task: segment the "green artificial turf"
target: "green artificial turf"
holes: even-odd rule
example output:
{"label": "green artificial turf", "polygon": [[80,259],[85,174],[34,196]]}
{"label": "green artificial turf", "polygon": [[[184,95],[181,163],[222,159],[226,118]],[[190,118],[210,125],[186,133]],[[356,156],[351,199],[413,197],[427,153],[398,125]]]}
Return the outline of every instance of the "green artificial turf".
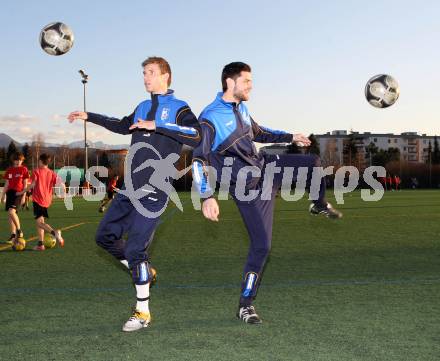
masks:
{"label": "green artificial turf", "polygon": [[[153,316],[152,327],[133,333],[123,333],[120,328],[129,316],[136,297],[128,272],[94,243],[94,233],[102,214],[97,212],[98,204],[76,199],[73,211],[67,211],[59,200],[50,209],[50,223],[57,227],[76,226],[63,232],[67,246],[38,253],[30,250],[36,242],[31,240],[24,252],[15,252],[0,244],[0,360],[9,360],[322,360],[392,360],[427,361],[440,359],[440,191],[402,191],[387,193],[380,202],[363,202],[358,192],[345,196],[345,204],[336,206],[344,212],[344,219],[334,221],[308,215],[306,200],[291,203],[278,199],[276,205],[272,249],[255,306],[264,323],[258,326],[246,325],[235,319],[242,270],[247,253],[248,236],[233,201],[220,201],[220,223],[210,223],[192,208],[189,194],[180,194],[185,206],[183,214],[171,205],[163,217],[151,250],[153,265],[158,269],[158,284],[152,288],[150,306]],[[20,212],[26,238],[31,238],[35,233],[31,212]],[[6,240],[9,233],[5,211],[0,219],[0,239]]]}

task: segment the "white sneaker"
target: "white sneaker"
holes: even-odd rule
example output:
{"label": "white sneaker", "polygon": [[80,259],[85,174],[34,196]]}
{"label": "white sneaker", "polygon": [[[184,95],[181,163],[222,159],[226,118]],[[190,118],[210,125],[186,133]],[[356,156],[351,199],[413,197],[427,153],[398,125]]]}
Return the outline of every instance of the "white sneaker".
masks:
{"label": "white sneaker", "polygon": [[148,313],[144,313],[135,309],[132,314],[132,315],[128,320],[123,326],[122,330],[126,332],[136,331],[149,326],[149,325],[151,321],[151,316],[149,312]]}
{"label": "white sneaker", "polygon": [[61,234],[61,230],[55,230],[55,238],[58,243],[60,247],[64,247],[64,240]]}

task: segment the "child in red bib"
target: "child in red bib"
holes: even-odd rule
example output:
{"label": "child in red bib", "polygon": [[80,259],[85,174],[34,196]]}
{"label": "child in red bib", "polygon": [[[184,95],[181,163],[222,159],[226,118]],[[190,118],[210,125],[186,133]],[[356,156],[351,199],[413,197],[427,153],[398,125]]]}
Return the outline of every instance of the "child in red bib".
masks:
{"label": "child in red bib", "polygon": [[29,174],[27,167],[23,166],[22,164],[25,158],[22,153],[16,153],[13,157],[13,166],[8,168],[5,173],[3,178],[6,180],[0,199],[2,203],[6,203],[5,209],[8,213],[8,221],[10,225],[11,235],[8,241],[11,244],[19,238],[24,236],[20,226],[20,221],[17,213],[19,208],[22,203],[23,198],[22,194],[18,195],[27,185]]}
{"label": "child in red bib", "polygon": [[24,190],[19,193],[23,194],[31,189],[32,189],[33,204],[33,210],[36,222],[36,226],[39,239],[39,244],[32,249],[39,251],[44,251],[45,247],[43,243],[45,231],[53,235],[60,246],[64,247],[64,240],[61,235],[61,231],[53,229],[49,224],[45,223],[45,218],[49,218],[48,209],[52,203],[53,187],[56,185],[65,186],[62,181],[48,166],[51,159],[49,155],[45,154],[41,154],[39,158],[39,167],[32,173],[32,183]]}

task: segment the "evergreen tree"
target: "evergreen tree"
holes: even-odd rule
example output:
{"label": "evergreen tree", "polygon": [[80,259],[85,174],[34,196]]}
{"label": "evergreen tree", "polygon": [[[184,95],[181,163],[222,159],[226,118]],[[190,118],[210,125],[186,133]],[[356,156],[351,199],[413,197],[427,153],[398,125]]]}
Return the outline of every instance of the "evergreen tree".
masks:
{"label": "evergreen tree", "polygon": [[366,157],[370,163],[370,165],[375,165],[374,161],[373,163],[373,158],[375,154],[377,154],[379,150],[377,146],[372,142],[370,142],[370,144],[365,148],[366,152]]}
{"label": "evergreen tree", "polygon": [[104,150],[101,154],[101,156],[99,158],[99,165],[102,166],[107,167],[105,168],[110,168],[110,161],[106,152]]}
{"label": "evergreen tree", "polygon": [[432,164],[440,164],[440,150],[438,141],[436,135],[434,138],[434,148],[432,152]]}
{"label": "evergreen tree", "polygon": [[374,165],[381,166],[385,167],[388,163],[392,161],[396,161],[400,160],[400,152],[398,148],[390,148],[387,150],[380,149],[376,154],[375,153],[372,159]]}
{"label": "evergreen tree", "polygon": [[430,140],[429,143],[427,151],[428,151],[427,164],[432,164],[432,145]]}
{"label": "evergreen tree", "polygon": [[11,141],[7,149],[6,156],[6,164],[11,165],[12,161],[12,156],[18,152],[18,150],[14,142],[12,141]]}
{"label": "evergreen tree", "polygon": [[344,158],[344,164],[349,165],[353,165],[354,161],[355,163],[356,155],[358,150],[357,149],[355,140],[352,134],[350,134],[349,137],[348,141],[344,146],[343,150]]}
{"label": "evergreen tree", "polygon": [[25,158],[24,163],[24,165],[28,167],[28,169],[31,165],[31,158],[32,158],[30,146],[29,147],[28,143],[25,143],[22,148],[22,152]]}
{"label": "evergreen tree", "polygon": [[6,158],[6,149],[4,148],[0,148],[0,165],[1,169],[3,169],[7,168],[8,164],[8,162]]}

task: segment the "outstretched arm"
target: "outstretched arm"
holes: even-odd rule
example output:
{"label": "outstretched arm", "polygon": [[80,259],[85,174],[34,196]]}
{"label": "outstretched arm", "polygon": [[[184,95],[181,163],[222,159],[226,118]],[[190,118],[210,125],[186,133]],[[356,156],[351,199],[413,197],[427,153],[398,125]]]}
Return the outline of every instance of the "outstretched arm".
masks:
{"label": "outstretched arm", "polygon": [[293,135],[289,133],[283,131],[275,130],[261,126],[254,121],[251,116],[251,122],[254,135],[254,141],[262,143],[289,143],[293,141]]}
{"label": "outstretched arm", "polygon": [[130,133],[130,127],[133,123],[134,116],[134,112],[128,116],[124,117],[121,119],[114,118],[99,114],[89,112],[76,111],[69,113],[68,119],[70,123],[77,119],[81,119],[104,127],[109,130],[113,132],[126,135]]}
{"label": "outstretched arm", "polygon": [[252,127],[254,134],[254,141],[262,143],[295,143],[299,146],[310,146],[310,141],[307,137],[302,134],[293,134],[282,131],[276,130],[261,126],[254,121],[251,116]]}

